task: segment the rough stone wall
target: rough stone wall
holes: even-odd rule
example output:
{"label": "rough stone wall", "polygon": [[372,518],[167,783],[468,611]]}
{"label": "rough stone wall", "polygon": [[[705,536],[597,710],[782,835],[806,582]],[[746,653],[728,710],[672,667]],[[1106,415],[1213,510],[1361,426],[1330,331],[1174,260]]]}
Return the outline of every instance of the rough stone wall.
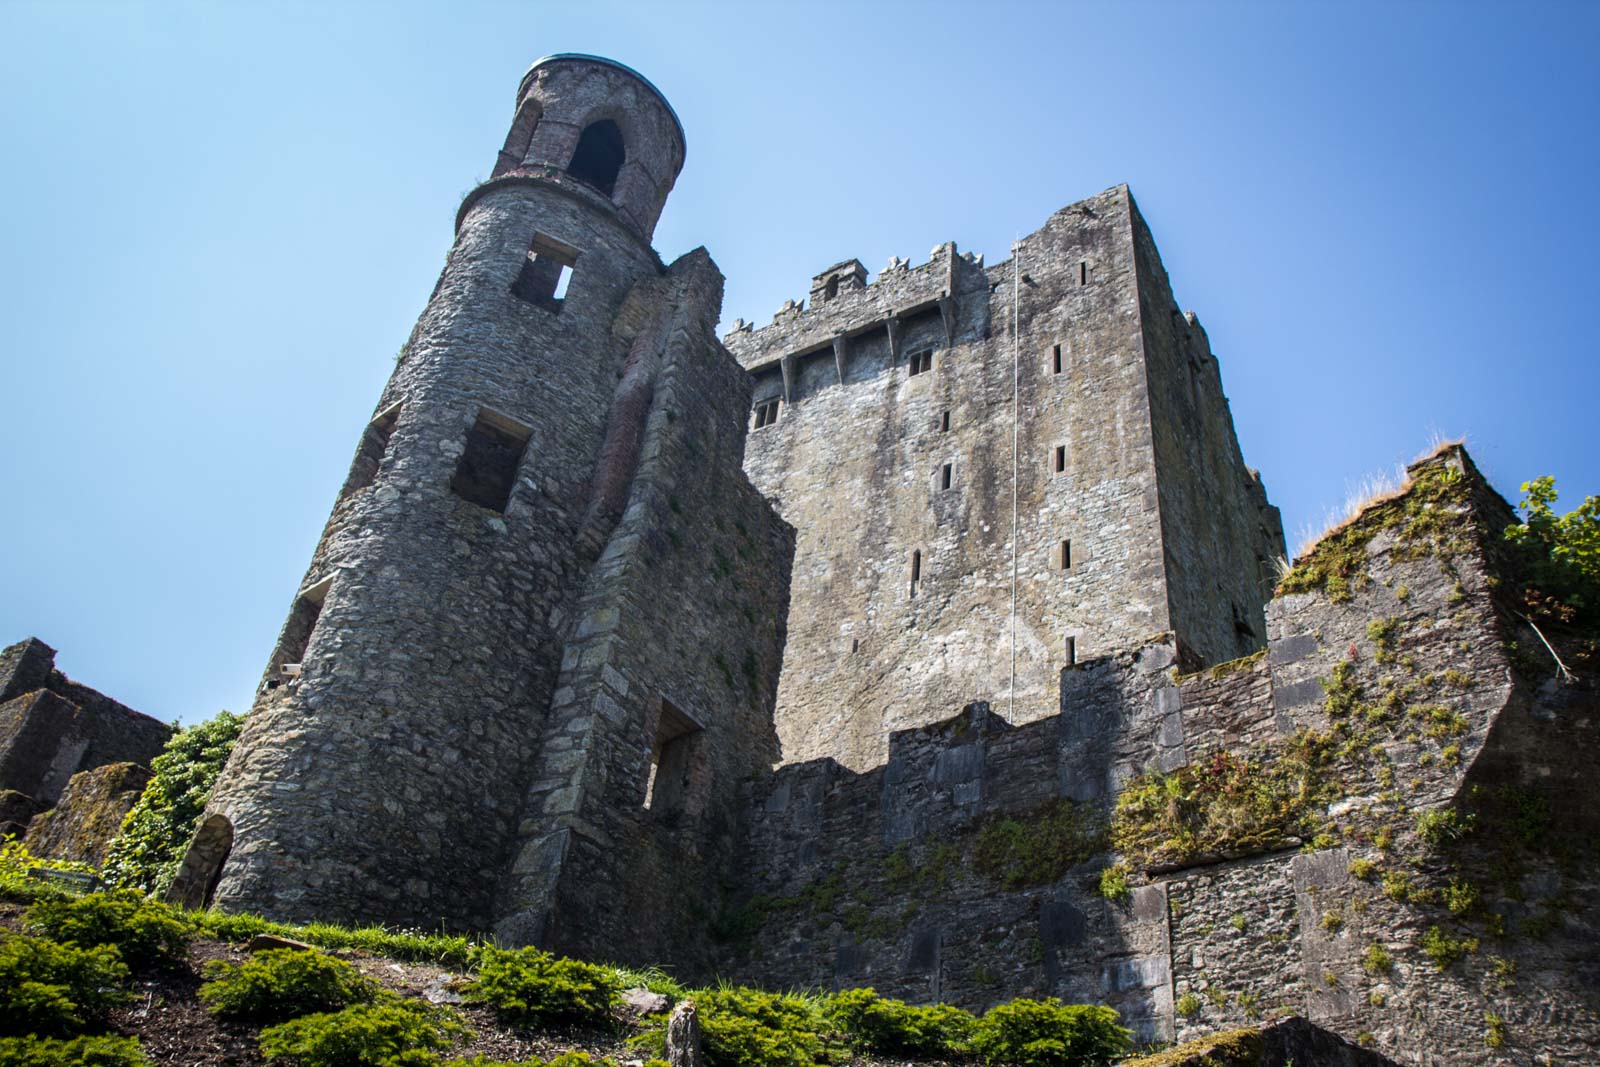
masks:
{"label": "rough stone wall", "polygon": [[[787,761],[830,756],[857,770],[882,762],[889,734],[980,696],[1022,723],[1054,712],[1055,677],[1070,655],[1088,659],[1169,630],[1209,661],[1228,659],[1263,645],[1264,559],[1282,554],[1281,530],[1257,478],[1243,467],[1217,374],[1199,326],[1177,315],[1154,247],[1125,186],[1063,209],[1013,250],[1022,275],[1017,309],[1011,261],[989,267],[945,244],[918,268],[894,260],[870,287],[854,260],[817,275],[810,309],[790,303],[762,330],[739,322],[726,340],[756,379],[755,401],[780,400],[778,421],[753,429],[746,469],[798,531],[793,620],[779,696],[779,731]],[[1017,672],[1011,691],[1012,413],[1017,412]],[[932,370],[912,374],[912,355],[931,346]]]}
{"label": "rough stone wall", "polygon": [[[297,596],[264,683],[274,685],[283,663],[298,662],[300,674],[267,691],[250,716],[207,810],[231,823],[233,839],[216,892],[218,904],[284,917],[483,927],[494,920],[494,893],[510,855],[560,667],[566,631],[590,561],[578,547],[615,390],[628,350],[624,304],[638,282],[662,274],[645,227],[596,189],[561,176],[513,172],[477,188],[462,206],[451,256],[376,408],[384,434],[367,433],[301,588],[320,597]],[[495,426],[520,428],[528,435],[503,512],[467,500],[451,489],[470,433],[485,409]],[[647,126],[652,137],[629,143],[635,178],[651,173],[669,184],[683,155],[670,113],[657,96],[612,97],[613,106],[651,109],[624,119],[625,135]],[[637,77],[607,65],[561,60],[563,91],[545,96],[542,123],[584,126],[608,84]],[[577,251],[565,299],[532,303],[512,294],[538,234]],[[210,871],[186,868],[175,893],[209,883]]]}
{"label": "rough stone wall", "polygon": [[[701,970],[708,962],[705,903],[736,873],[736,812],[742,784],[778,758],[771,713],[782,649],[793,535],[742,473],[749,380],[716,339],[713,328],[722,293],[720,275],[702,249],[683,257],[668,273],[675,286],[659,327],[640,334],[653,346],[656,371],[624,514],[611,534],[575,611],[541,756],[525,803],[523,843],[501,896],[499,935],[593,956],[647,964],[669,959],[682,969]],[[692,720],[696,728],[674,737],[675,714]]]}
{"label": "rough stone wall", "polygon": [[1263,647],[1265,629],[1262,608],[1275,582],[1277,561],[1286,555],[1279,510],[1269,504],[1258,474],[1244,465],[1216,359],[1196,315],[1179,311],[1151,234],[1135,204],[1130,211],[1136,258],[1145,357],[1171,626],[1193,650],[1208,662],[1226,661]]}
{"label": "rough stone wall", "polygon": [[[1269,605],[1269,653],[1184,675],[1171,639],[1064,672],[1060,716],[1011,728],[981,708],[937,726],[895,735],[888,765],[857,775],[828,760],[782,767],[754,789],[748,834],[753,894],[731,901],[721,926],[733,972],[772,981],[874,986],[911,999],[943,999],[973,1007],[1020,994],[1111,1002],[1144,1037],[1186,1040],[1208,1031],[1293,1013],[1405,1063],[1588,1063],[1600,1052],[1600,974],[1590,949],[1598,936],[1596,818],[1585,794],[1600,731],[1600,705],[1592,679],[1562,684],[1498,598],[1513,579],[1498,534],[1511,514],[1458,448],[1413,467],[1414,487],[1365,511],[1351,527],[1365,532],[1341,585],[1284,594]],[[1324,740],[1336,800],[1318,808],[1315,840],[1133,869],[1131,898],[1113,905],[1093,891],[1109,855],[1085,854],[1051,882],[1016,885],[982,861],[984,828],[1006,817],[1045,827],[1064,797],[1101,811],[1130,777],[1201,765],[1218,748],[1270,761],[1308,730]]]}
{"label": "rough stone wall", "polygon": [[29,850],[36,855],[88,863],[98,867],[104,860],[111,841],[120,831],[123,820],[138,800],[151,775],[149,768],[132,763],[111,763],[74,775],[54,808],[35,817],[28,826],[25,842]]}
{"label": "rough stone wall", "polygon": [[18,791],[47,806],[55,804],[74,774],[110,763],[131,762],[147,765],[163,748],[174,728],[71,680],[53,667],[54,651],[34,637],[0,651],[0,763],[0,789]]}

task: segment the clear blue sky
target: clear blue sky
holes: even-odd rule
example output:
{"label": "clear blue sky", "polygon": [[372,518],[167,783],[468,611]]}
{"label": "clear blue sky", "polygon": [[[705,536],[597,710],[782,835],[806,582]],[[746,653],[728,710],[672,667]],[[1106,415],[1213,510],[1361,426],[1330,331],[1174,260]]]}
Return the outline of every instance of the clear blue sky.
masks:
{"label": "clear blue sky", "polygon": [[0,1],[0,201],[5,242],[0,262],[0,455],[0,643],[34,633],[58,648],[63,670],[146,712],[191,722],[224,707],[243,711],[382,384],[444,261],[457,199],[486,175],[509,122],[518,77],[536,56],[565,50],[604,54],[640,69],[672,100],[688,131],[688,161],[655,238],[667,259],[704,243],[729,278],[724,318],[764,322],[822,266],[855,255],[875,271],[893,254],[919,261],[945,239],[995,260],[1057,207],[1127,181],[1153,228],[1180,301],[1208,326],[1247,461],[1261,469],[1293,543],[1366,475],[1414,456],[1435,434],[1460,435],[1506,495],[1538,473],[1556,474],[1566,507],[1600,489],[1595,342],[1600,5],[1340,4],[440,3],[82,3]]}

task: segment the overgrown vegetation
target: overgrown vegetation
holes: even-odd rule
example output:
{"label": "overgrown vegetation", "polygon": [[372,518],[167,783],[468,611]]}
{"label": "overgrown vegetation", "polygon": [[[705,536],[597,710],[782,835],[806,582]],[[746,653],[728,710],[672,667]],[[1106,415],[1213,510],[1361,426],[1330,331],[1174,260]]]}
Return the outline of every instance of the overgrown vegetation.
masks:
{"label": "overgrown vegetation", "polygon": [[1053,997],[1042,1000],[1018,1000],[994,1007],[984,1014],[974,1026],[970,1047],[986,1064],[1016,1067],[1085,1067],[1102,1064],[1124,1053],[1129,1047],[1132,1032],[1119,1025],[1116,1011],[1100,1005],[1065,1005]]}
{"label": "overgrown vegetation", "polygon": [[600,1026],[608,1025],[621,988],[617,970],[554,955],[534,947],[511,950],[485,948],[479,953],[477,975],[462,995],[468,1002],[484,1004],[509,1025],[534,1027],[563,1022]]}
{"label": "overgrown vegetation", "polygon": [[858,1051],[898,1057],[921,1058],[943,1058],[965,1047],[972,1034],[975,1021],[970,1013],[949,1005],[912,1006],[901,1001],[881,997],[871,988],[842,991],[825,999],[822,1010],[825,1019],[848,1037],[851,1046]]}
{"label": "overgrown vegetation", "polygon": [[184,851],[195,832],[205,804],[243,725],[244,717],[223,711],[213,718],[181,731],[170,738],[162,754],[151,762],[152,777],[110,845],[102,876],[111,884],[159,894],[165,892],[174,879]]}
{"label": "overgrown vegetation", "polygon": [[186,958],[188,930],[172,909],[128,889],[71,898],[43,899],[33,904],[24,915],[23,924],[26,929],[60,942],[71,942],[83,947],[114,945],[123,960],[133,967],[178,965]]}
{"label": "overgrown vegetation", "polygon": [[72,1036],[101,1021],[106,1013],[130,999],[123,987],[130,973],[114,947],[61,944],[48,939],[7,933],[0,942],[0,1035]]}
{"label": "overgrown vegetation", "polygon": [[352,964],[316,951],[289,949],[265,950],[238,965],[217,959],[207,963],[203,973],[207,980],[198,993],[200,998],[215,1015],[265,1022],[277,1022],[308,1014],[333,1012],[353,1004],[371,1001],[378,991],[377,984],[366,978]]}
{"label": "overgrown vegetation", "polygon": [[376,1003],[354,1005],[334,1013],[321,1013],[303,1016],[261,1031],[260,1049],[268,1061],[290,1060],[298,1067],[429,1067],[438,1061],[433,1054],[447,1049],[456,1039],[467,1036],[468,1030],[449,1010],[435,1009],[416,1001],[391,999]]}
{"label": "overgrown vegetation", "polygon": [[1323,807],[1338,794],[1337,784],[1327,773],[1333,754],[1327,735],[1302,730],[1277,750],[1242,756],[1221,750],[1174,772],[1149,774],[1134,779],[1117,798],[1111,826],[1111,845],[1131,862],[1147,869],[1186,862],[1203,857],[1236,855],[1290,845],[1317,835]]}
{"label": "overgrown vegetation", "polygon": [[1061,797],[1024,816],[1010,816],[988,819],[978,828],[973,841],[973,859],[975,868],[1007,890],[1058,881],[1071,867],[1105,850],[1106,828],[1103,820],[1092,805],[1079,805]]}
{"label": "overgrown vegetation", "polygon": [[41,1037],[0,1038],[0,1067],[150,1067],[151,1061],[146,1058],[135,1039],[116,1036],[85,1035],[65,1040]]}

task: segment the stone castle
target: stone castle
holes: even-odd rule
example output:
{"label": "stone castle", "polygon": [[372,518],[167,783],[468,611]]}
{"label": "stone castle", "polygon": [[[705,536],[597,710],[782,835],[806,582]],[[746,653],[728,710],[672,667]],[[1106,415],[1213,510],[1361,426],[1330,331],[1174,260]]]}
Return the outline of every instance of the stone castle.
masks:
{"label": "stone castle", "polygon": [[[851,986],[975,1007],[1025,994],[1113,1004],[1146,1040],[1168,1040],[1290,1012],[1407,1062],[1585,1062],[1600,1055],[1592,805],[1574,804],[1595,751],[1593,679],[1558,678],[1498,592],[1510,571],[1497,535],[1513,515],[1457,445],[1418,461],[1404,490],[1369,507],[1280,576],[1282,526],[1257,474],[1244,465],[1206,331],[1176,304],[1149,231],[1125,185],[1061,209],[995,265],[946,243],[919,266],[894,258],[873,281],[854,258],[827,268],[767,325],[717,334],[723,279],[704,248],[664,264],[649,241],[685,158],[685,133],[667,100],[637,72],[596,56],[554,55],[529,69],[492,176],[461,203],[449,260],[375,408],[264,674],[259,696],[173,887],[175,900],[277,916],[472,929],[566,953],[788,985]],[[1226,773],[1279,783],[1296,767],[1289,823],[1202,833]],[[1538,834],[1457,855],[1428,828],[1433,812],[1497,826],[1491,798],[1516,798],[1520,811],[1560,812]],[[1447,908],[1445,889],[1474,880],[1474,905]],[[1439,967],[1438,941],[1474,948]]]}

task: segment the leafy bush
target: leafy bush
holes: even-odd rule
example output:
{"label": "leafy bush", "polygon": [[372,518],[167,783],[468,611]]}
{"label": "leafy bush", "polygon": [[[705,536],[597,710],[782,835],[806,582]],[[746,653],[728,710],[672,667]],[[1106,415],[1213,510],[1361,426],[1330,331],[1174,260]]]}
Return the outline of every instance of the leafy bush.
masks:
{"label": "leafy bush", "polygon": [[0,839],[0,898],[25,903],[41,899],[60,899],[70,895],[55,885],[29,877],[30,870],[37,868],[92,875],[97,872],[92,866],[81,862],[61,860],[33,855],[22,841],[14,838]]}
{"label": "leafy bush", "polygon": [[842,991],[825,999],[822,1008],[823,1017],[846,1034],[852,1046],[859,1051],[911,1058],[940,1058],[963,1048],[975,1021],[969,1012],[949,1005],[913,1006],[900,1001],[881,997],[871,988]]}
{"label": "leafy bush", "polygon": [[1118,1025],[1118,1013],[1105,1006],[1065,1005],[1055,998],[1040,1000],[1020,999],[992,1008],[975,1022],[970,1048],[987,1064],[1004,1064],[1020,1067],[1089,1067],[1106,1063],[1127,1050],[1132,1032]]}
{"label": "leafy bush", "polygon": [[1519,505],[1525,516],[1525,522],[1508,527],[1504,534],[1507,540],[1522,547],[1530,565],[1530,581],[1542,592],[1579,611],[1592,612],[1600,608],[1600,516],[1600,496],[1590,496],[1576,509],[1564,516],[1556,516],[1553,506],[1558,496],[1553,477],[1545,476],[1523,484],[1521,488],[1526,495]]}
{"label": "leafy bush", "polygon": [[825,1036],[826,1024],[811,1001],[792,994],[776,994],[744,987],[724,986],[697,993],[694,997],[702,1031],[707,1067],[745,1067],[759,1063],[763,1067],[811,1067],[815,1064],[829,1062],[830,1047]]}
{"label": "leafy bush", "polygon": [[103,875],[112,884],[145,892],[163,893],[173,882],[184,852],[197,827],[204,807],[242,727],[244,717],[223,710],[214,718],[180,731],[169,739],[162,754],[151,762],[152,777],[124,821],[119,835],[110,843]]}
{"label": "leafy bush", "polygon": [[115,948],[107,946],[86,948],[23,935],[0,934],[0,1034],[70,1035],[87,1026],[93,1019],[126,1002],[129,996],[121,989],[129,975]]}
{"label": "leafy bush", "polygon": [[418,1002],[389,999],[376,1003],[353,1005],[338,1012],[307,1015],[260,1031],[260,1049],[267,1060],[291,1059],[299,1067],[427,1067],[438,1063],[435,1054],[469,1032],[451,1012],[432,1009]]}
{"label": "leafy bush", "polygon": [[81,946],[114,945],[131,966],[138,967],[155,964],[168,965],[180,963],[186,958],[188,929],[173,910],[130,890],[117,890],[112,892],[87,894],[76,898],[42,899],[33,904],[24,915],[24,927],[62,942],[73,942]]}
{"label": "leafy bush", "polygon": [[220,960],[209,961],[204,972],[208,980],[199,991],[200,998],[216,1015],[267,1021],[280,1021],[307,1014],[330,1012],[372,999],[378,987],[349,963],[314,951],[290,949],[265,951],[238,965]]}
{"label": "leafy bush", "polygon": [[501,1020],[511,1025],[535,1027],[555,1022],[569,1022],[608,1026],[620,989],[620,976],[614,969],[556,956],[533,947],[514,950],[485,949],[480,952],[476,979],[463,993],[465,1000],[490,1006]]}
{"label": "leafy bush", "polygon": [[219,940],[242,943],[259,934],[271,934],[333,950],[354,949],[395,959],[434,963],[465,969],[476,959],[480,946],[466,936],[406,930],[390,930],[379,927],[346,927],[328,923],[316,923],[300,926],[276,922],[246,914],[228,914],[212,911],[199,911],[186,914],[186,919],[197,934]]}
{"label": "leafy bush", "polygon": [[1128,869],[1126,864],[1120,862],[1102,869],[1099,881],[1099,891],[1105,899],[1119,903],[1127,901],[1131,896],[1131,889],[1128,879]]}
{"label": "leafy bush", "polygon": [[136,1039],[116,1036],[81,1036],[68,1040],[34,1037],[0,1038],[0,1067],[150,1067],[151,1061],[145,1057]]}

